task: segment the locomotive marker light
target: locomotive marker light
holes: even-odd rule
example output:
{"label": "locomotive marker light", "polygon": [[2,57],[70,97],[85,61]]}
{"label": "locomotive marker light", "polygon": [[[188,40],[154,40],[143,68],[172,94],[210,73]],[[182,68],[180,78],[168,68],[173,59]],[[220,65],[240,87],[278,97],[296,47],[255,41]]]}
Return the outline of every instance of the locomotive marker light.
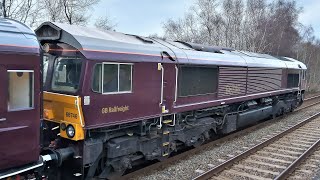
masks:
{"label": "locomotive marker light", "polygon": [[61,123],[60,127],[62,131],[63,129],[63,131],[66,130],[66,124],[65,123]]}

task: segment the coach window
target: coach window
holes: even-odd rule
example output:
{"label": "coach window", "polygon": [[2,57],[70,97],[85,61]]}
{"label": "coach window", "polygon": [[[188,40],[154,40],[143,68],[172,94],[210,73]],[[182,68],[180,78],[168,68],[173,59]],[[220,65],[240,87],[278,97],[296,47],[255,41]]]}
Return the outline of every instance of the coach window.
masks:
{"label": "coach window", "polygon": [[120,63],[122,64],[108,63],[104,63],[102,64],[97,64],[94,69],[92,88],[93,91],[96,92],[106,94],[122,93],[131,92],[132,90],[132,64],[128,64]]}
{"label": "coach window", "polygon": [[11,111],[30,109],[33,108],[34,90],[34,71],[24,70],[8,70],[9,83],[8,84],[8,110]]}

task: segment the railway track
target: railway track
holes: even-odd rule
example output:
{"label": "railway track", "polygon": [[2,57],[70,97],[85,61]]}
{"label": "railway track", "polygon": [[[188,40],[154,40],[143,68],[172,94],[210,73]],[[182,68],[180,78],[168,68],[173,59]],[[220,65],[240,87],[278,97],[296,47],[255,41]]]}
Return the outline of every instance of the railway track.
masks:
{"label": "railway track", "polygon": [[[169,166],[182,159],[185,159],[204,150],[208,148],[230,140],[241,136],[245,134],[247,134],[256,129],[258,129],[268,125],[277,121],[283,117],[279,117],[268,121],[265,121],[259,124],[231,134],[216,140],[210,142],[199,147],[183,152],[163,161],[152,164],[140,169],[130,172],[122,177],[121,179],[134,179],[137,177],[143,175],[141,174],[146,174],[153,170],[165,168],[165,167]],[[304,104],[292,113],[296,113],[301,111],[304,109],[320,104],[320,94],[310,97],[306,98]]]}
{"label": "railway track", "polygon": [[313,106],[320,103],[320,94],[316,94],[318,95],[315,95],[311,97],[305,98],[304,101],[303,105],[294,111],[299,111],[303,109],[305,109],[309,107]]}
{"label": "railway track", "polygon": [[319,92],[314,92],[316,93],[307,93],[305,96],[305,100],[306,100],[313,97],[319,96],[320,94]]}
{"label": "railway track", "polygon": [[209,179],[282,179],[288,178],[293,171],[311,154],[317,149],[320,143],[320,112],[314,115],[291,127],[286,130],[275,135],[265,140],[259,144],[253,147],[223,163],[198,176],[194,179],[198,180]]}

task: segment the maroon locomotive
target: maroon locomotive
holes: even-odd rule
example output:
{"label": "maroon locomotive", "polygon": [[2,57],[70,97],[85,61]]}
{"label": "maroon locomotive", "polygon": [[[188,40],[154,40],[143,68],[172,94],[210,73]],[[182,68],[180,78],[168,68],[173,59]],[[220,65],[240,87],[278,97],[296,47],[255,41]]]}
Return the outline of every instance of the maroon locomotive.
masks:
{"label": "maroon locomotive", "polygon": [[198,146],[207,140],[220,134],[226,134],[259,121],[280,115],[293,110],[302,103],[305,89],[305,79],[306,65],[294,59],[283,57],[275,57],[268,55],[237,51],[232,49],[208,46],[191,43],[150,38],[63,24],[47,22],[41,25],[36,31],[39,40],[45,51],[44,58],[44,114],[46,130],[44,134],[47,144],[53,148],[67,148],[72,151],[73,157],[61,163],[61,177],[77,177],[89,179],[94,176],[102,178],[108,178],[114,175],[121,174],[127,169],[146,160],[161,160],[169,156],[173,152],[188,146]]}

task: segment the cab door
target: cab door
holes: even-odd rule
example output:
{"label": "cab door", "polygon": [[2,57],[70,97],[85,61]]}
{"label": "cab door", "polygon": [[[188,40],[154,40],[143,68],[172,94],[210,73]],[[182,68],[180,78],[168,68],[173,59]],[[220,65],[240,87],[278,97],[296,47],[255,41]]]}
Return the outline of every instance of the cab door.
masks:
{"label": "cab door", "polygon": [[35,107],[34,76],[34,71],[29,67],[21,69],[22,65],[18,70],[16,68],[0,63],[0,142],[2,143],[0,146],[0,170],[32,163],[38,160],[39,146],[39,129],[37,128],[39,123],[39,111]]}
{"label": "cab door", "polygon": [[175,95],[176,83],[175,79],[177,69],[175,64],[173,63],[161,63],[163,64],[159,64],[161,70],[162,75],[161,89],[161,102],[160,102],[162,114],[171,114],[171,113],[173,110],[173,105],[175,101]]}

